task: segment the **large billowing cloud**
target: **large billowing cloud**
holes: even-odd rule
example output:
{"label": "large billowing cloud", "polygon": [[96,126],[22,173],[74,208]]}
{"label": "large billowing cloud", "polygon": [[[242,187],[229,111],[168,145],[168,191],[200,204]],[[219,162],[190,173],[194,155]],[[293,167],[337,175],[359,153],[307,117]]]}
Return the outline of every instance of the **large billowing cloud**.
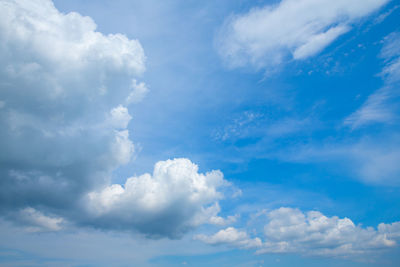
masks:
{"label": "large billowing cloud", "polygon": [[96,25],[91,18],[75,13],[61,14],[49,0],[1,0],[0,5],[0,88],[0,100],[2,104],[0,111],[0,144],[2,148],[0,155],[1,188],[0,193],[2,207],[45,204],[55,208],[72,205],[77,197],[89,188],[106,183],[112,170],[121,164],[127,162],[134,151],[134,147],[125,128],[131,118],[126,107],[120,106],[131,91],[132,79],[143,72],[145,68],[145,55],[139,42],[120,34],[104,35],[96,31]]}
{"label": "large billowing cloud", "polygon": [[90,226],[137,231],[153,236],[177,237],[186,231],[202,223],[224,220],[216,215],[219,211],[218,200],[223,196],[218,190],[225,182],[221,173],[216,171],[205,174],[198,173],[196,165],[184,159],[156,163],[153,175],[148,174],[128,179],[125,186],[111,185],[111,172],[121,165],[129,162],[135,148],[129,137],[128,125],[132,117],[129,113],[128,105],[142,100],[148,90],[144,83],[137,80],[145,69],[145,55],[140,43],[121,34],[105,35],[97,31],[94,21],[77,13],[61,14],[50,0],[0,0],[0,177],[0,209],[3,216],[24,225],[33,231],[58,231],[67,223]]}
{"label": "large billowing cloud", "polygon": [[117,184],[110,185],[97,192],[90,192],[87,197],[87,208],[92,220],[92,224],[107,228],[137,229],[149,236],[161,236],[178,237],[189,229],[204,223],[211,223],[222,218],[217,216],[220,209],[217,202],[223,195],[217,190],[229,184],[224,180],[221,171],[214,171],[204,174],[198,173],[198,166],[187,159],[176,159],[159,162],[155,165],[153,174],[145,174],[138,177],[132,177],[127,180],[124,186]]}
{"label": "large billowing cloud", "polygon": [[383,6],[388,0],[353,0],[349,1],[341,0],[334,1],[326,0],[283,0],[279,3],[251,9],[248,13],[231,17],[221,30],[217,43],[219,51],[232,67],[244,66],[249,64],[258,67],[274,67],[292,58],[296,60],[304,59],[314,55],[321,51],[341,35],[349,31],[354,23]]}
{"label": "large billowing cloud", "polygon": [[377,229],[355,225],[349,218],[328,217],[317,211],[312,211],[304,213],[297,209],[289,208],[280,208],[266,213],[266,223],[264,227],[264,239],[263,243],[258,237],[252,238],[244,231],[240,231],[232,227],[222,230],[211,236],[201,235],[196,237],[197,239],[210,244],[225,244],[241,248],[252,248],[257,249],[257,253],[299,253],[305,255],[335,256],[346,257],[355,256],[378,252],[383,249],[396,246],[400,238],[400,222],[396,222],[392,224],[379,224]]}

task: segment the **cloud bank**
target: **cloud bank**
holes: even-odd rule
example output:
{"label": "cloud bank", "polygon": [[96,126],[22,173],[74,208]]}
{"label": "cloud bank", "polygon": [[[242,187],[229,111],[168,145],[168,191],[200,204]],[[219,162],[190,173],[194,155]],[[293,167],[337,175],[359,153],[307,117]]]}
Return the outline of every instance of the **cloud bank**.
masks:
{"label": "cloud bank", "polygon": [[304,213],[297,209],[283,207],[278,209],[270,211],[266,213],[266,223],[263,230],[264,234],[263,241],[257,237],[251,238],[245,231],[236,229],[232,227],[222,230],[213,235],[209,236],[203,235],[197,236],[197,239],[206,243],[215,245],[222,244],[244,249],[255,249],[258,254],[270,253],[295,253],[305,255],[315,255],[333,257],[353,257],[377,253],[382,250],[396,246],[400,238],[400,222],[389,224],[380,223],[377,228],[357,226],[349,218],[328,217],[317,211],[312,211]]}

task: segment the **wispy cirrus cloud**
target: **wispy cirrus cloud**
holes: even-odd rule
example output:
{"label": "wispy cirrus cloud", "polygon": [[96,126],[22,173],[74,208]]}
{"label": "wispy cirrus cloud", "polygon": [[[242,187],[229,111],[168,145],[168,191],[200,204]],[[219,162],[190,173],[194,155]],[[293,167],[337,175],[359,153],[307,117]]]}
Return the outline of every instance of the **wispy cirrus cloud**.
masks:
{"label": "wispy cirrus cloud", "polygon": [[391,125],[397,122],[400,110],[399,110],[398,106],[400,94],[399,90],[400,82],[400,33],[394,32],[387,36],[383,41],[384,45],[381,52],[380,56],[384,61],[385,65],[381,73],[381,76],[384,81],[384,86],[371,94],[362,106],[352,114],[345,119],[344,124],[349,126],[353,129],[356,129],[365,126],[378,123]]}

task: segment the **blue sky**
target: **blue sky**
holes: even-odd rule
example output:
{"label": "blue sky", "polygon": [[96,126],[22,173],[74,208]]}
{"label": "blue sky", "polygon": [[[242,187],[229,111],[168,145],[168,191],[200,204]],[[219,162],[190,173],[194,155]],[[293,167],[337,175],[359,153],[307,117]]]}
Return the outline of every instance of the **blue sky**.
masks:
{"label": "blue sky", "polygon": [[0,125],[0,215],[0,265],[9,266],[367,266],[398,266],[400,235],[400,127],[399,122],[400,108],[400,2],[396,0],[340,0],[222,1],[32,0],[0,0]]}

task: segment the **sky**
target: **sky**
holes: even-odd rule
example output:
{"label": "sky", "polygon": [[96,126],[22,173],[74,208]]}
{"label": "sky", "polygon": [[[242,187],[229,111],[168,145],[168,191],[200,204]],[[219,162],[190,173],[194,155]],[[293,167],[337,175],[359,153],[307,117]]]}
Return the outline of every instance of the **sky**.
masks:
{"label": "sky", "polygon": [[0,266],[328,266],[400,266],[400,0],[221,0],[217,1],[171,0],[0,0]]}

